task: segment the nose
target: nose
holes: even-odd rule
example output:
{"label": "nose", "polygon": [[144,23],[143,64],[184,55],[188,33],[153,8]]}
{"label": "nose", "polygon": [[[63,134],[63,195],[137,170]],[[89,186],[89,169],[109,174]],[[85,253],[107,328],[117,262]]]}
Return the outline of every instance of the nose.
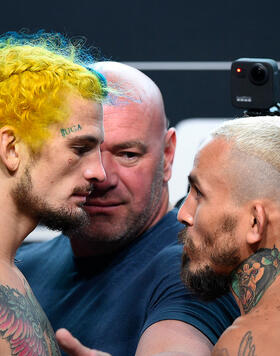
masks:
{"label": "nose", "polygon": [[194,212],[195,214],[194,208],[192,208],[191,198],[190,195],[188,195],[181,206],[178,212],[177,219],[182,223],[189,226],[192,226],[194,221]]}
{"label": "nose", "polygon": [[102,181],[97,182],[95,186],[96,186],[96,189],[102,191],[106,191],[111,190],[117,187],[119,179],[118,167],[111,152],[105,151],[105,150],[101,152],[103,166],[105,170],[106,174],[106,178]]}
{"label": "nose", "polygon": [[87,162],[86,167],[84,171],[84,177],[88,180],[93,180],[96,182],[101,182],[105,181],[106,177],[106,173],[102,163],[100,150],[98,150],[90,160],[90,162]]}

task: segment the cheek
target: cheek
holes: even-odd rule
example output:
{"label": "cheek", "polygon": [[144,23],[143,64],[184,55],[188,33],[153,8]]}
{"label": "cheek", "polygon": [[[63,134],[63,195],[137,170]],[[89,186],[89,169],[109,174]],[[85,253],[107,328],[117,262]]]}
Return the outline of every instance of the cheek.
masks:
{"label": "cheek", "polygon": [[126,188],[135,199],[133,200],[140,202],[143,197],[150,194],[151,189],[152,185],[152,179],[151,174],[149,174],[140,169],[127,169],[122,172],[121,179]]}
{"label": "cheek", "polygon": [[213,245],[213,241],[214,237],[213,237],[215,229],[217,228],[217,224],[213,220],[209,214],[205,214],[205,211],[199,207],[200,208],[197,208],[194,220],[194,229],[196,233],[199,237],[201,241],[205,246],[205,247],[209,247]]}
{"label": "cheek", "polygon": [[64,157],[58,161],[55,162],[55,166],[54,164],[56,174],[64,176],[62,175],[65,175],[70,174],[76,170],[78,170],[80,160],[70,155],[65,157]]}

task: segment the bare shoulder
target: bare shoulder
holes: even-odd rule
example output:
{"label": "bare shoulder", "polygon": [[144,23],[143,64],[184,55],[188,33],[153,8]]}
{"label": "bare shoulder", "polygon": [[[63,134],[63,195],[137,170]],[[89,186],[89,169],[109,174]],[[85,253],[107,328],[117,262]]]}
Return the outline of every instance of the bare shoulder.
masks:
{"label": "bare shoulder", "polygon": [[8,283],[4,278],[0,278],[0,354],[3,355],[30,355],[36,354],[56,356],[60,355],[53,331],[47,318],[37,301],[24,277],[16,273]]}
{"label": "bare shoulder", "polygon": [[235,355],[250,356],[257,356],[255,343],[254,336],[252,330],[238,329],[240,330],[234,329],[230,329],[232,330],[228,330],[222,335],[212,351],[212,356],[231,356]]}
{"label": "bare shoulder", "polygon": [[275,356],[279,355],[280,340],[278,331],[279,321],[274,318],[256,316],[251,318],[241,317],[236,320],[231,327],[228,328],[222,335],[215,346],[212,352],[212,356],[233,356],[237,355],[244,356],[260,356],[264,355]]}

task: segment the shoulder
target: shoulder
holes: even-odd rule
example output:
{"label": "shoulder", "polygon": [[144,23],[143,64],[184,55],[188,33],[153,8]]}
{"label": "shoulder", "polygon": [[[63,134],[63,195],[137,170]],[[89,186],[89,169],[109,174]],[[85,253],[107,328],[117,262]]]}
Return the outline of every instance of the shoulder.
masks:
{"label": "shoulder", "polygon": [[41,261],[43,256],[45,261],[47,257],[51,257],[57,258],[56,254],[61,254],[61,251],[67,250],[67,247],[71,248],[68,238],[63,235],[54,238],[48,241],[44,242],[37,242],[22,244],[17,251],[15,261],[18,267],[22,264],[26,263],[30,260],[33,264],[37,260]]}
{"label": "shoulder", "polygon": [[175,320],[183,322],[193,326],[199,330],[209,338],[213,344],[216,343],[218,338],[227,327],[240,315],[238,307],[232,295],[228,294],[210,302],[205,302],[200,300],[188,289],[183,284],[180,277],[180,273],[182,246],[178,245],[173,245],[165,248],[152,258],[147,269],[150,283],[146,283],[147,287],[152,286],[153,289],[148,311],[149,316],[145,324],[145,328],[160,320]]}
{"label": "shoulder", "polygon": [[[212,356],[222,356],[239,355],[240,350],[242,350],[243,345],[244,341],[251,353],[247,353],[254,355],[254,348],[255,350],[254,342],[252,336],[252,332],[246,323],[243,322],[243,317],[239,317],[233,324],[233,325],[226,329],[219,339],[212,352]],[[240,353],[245,356],[247,354]]]}
{"label": "shoulder", "polygon": [[183,225],[183,224],[178,221],[177,218],[178,209],[174,208],[174,209],[170,211],[165,215],[164,215],[160,221],[149,229],[144,235],[149,234],[151,235],[158,234],[162,237],[168,236],[173,238],[175,234],[175,239],[177,242],[177,236],[178,232],[182,230],[184,226]]}
{"label": "shoulder", "polygon": [[247,356],[266,355],[275,356],[279,355],[280,342],[278,334],[278,327],[279,323],[274,321],[269,318],[270,321],[269,326],[269,334],[268,331],[268,325],[264,322],[265,317],[258,318],[252,317],[242,316],[235,321],[221,336],[213,350],[212,356],[225,356],[242,355]]}

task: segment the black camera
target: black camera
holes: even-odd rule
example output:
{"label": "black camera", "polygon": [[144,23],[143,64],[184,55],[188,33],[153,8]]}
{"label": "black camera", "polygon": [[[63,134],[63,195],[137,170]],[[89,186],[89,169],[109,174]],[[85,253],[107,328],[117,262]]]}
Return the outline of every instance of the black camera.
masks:
{"label": "black camera", "polygon": [[279,114],[279,78],[277,62],[271,59],[259,58],[241,58],[233,61],[231,68],[231,97],[233,106],[239,108],[246,109],[248,113],[257,115],[266,114]]}

